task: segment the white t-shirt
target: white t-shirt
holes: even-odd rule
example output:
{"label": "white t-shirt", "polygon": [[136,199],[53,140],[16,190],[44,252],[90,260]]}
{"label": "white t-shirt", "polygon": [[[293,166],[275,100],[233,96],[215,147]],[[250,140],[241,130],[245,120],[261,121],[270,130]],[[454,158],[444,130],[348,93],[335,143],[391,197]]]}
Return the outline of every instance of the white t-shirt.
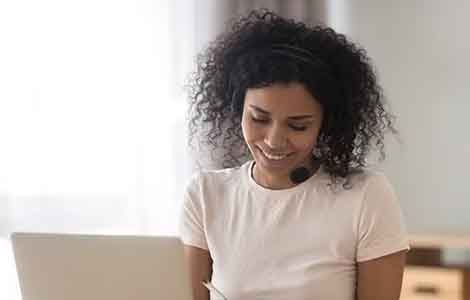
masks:
{"label": "white t-shirt", "polygon": [[315,299],[354,300],[356,280],[356,263],[376,258],[409,248],[407,236],[400,208],[392,188],[385,176],[377,172],[365,171],[351,176],[351,188],[345,190],[341,185],[332,186],[329,176],[321,169],[306,181],[292,188],[281,190],[271,190],[258,185],[251,176],[252,160],[238,168],[202,172],[193,177],[186,190],[180,226],[181,238],[184,244],[208,250],[213,260],[212,284],[230,300],[278,299],[293,300]]}

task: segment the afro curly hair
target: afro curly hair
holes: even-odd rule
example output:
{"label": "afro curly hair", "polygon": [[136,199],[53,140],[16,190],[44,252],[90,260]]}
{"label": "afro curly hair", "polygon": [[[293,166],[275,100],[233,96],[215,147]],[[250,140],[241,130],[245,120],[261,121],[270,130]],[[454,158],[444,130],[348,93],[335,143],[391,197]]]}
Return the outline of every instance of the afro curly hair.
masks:
{"label": "afro curly hair", "polygon": [[223,166],[227,167],[239,165],[249,152],[244,142],[241,124],[246,89],[264,87],[277,83],[301,82],[323,107],[324,116],[315,151],[325,170],[333,179],[346,178],[354,172],[367,166],[366,160],[370,150],[378,150],[381,160],[385,159],[384,142],[384,134],[388,131],[396,133],[393,123],[396,118],[386,110],[382,89],[378,84],[371,62],[364,49],[348,40],[344,35],[336,33],[333,29],[322,25],[309,26],[304,23],[282,17],[268,10],[255,10],[235,21],[229,29],[214,40],[203,53],[198,56],[197,69],[190,81],[189,126],[189,146],[194,147],[194,137],[202,135],[204,139],[203,143],[212,146],[214,150],[220,147],[224,148]]}

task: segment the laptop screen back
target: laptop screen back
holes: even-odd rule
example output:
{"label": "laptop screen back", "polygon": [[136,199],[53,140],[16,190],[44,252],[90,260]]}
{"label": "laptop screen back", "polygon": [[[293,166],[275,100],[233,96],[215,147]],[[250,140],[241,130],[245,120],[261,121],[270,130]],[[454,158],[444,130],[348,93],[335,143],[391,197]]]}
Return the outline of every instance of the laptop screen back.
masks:
{"label": "laptop screen back", "polygon": [[179,239],[174,237],[112,236],[15,233],[12,237],[14,252],[23,300],[102,300],[106,299],[121,300],[137,299],[144,300],[172,299],[177,300],[191,300],[191,295],[188,271],[184,260],[183,246]]}

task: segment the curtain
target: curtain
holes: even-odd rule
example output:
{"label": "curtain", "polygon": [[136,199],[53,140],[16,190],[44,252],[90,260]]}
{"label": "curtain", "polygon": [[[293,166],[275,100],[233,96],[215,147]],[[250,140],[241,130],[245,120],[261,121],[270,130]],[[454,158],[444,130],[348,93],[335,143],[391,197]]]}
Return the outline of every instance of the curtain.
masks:
{"label": "curtain", "polygon": [[[195,55],[224,28],[229,20],[254,8],[268,8],[288,17],[323,23],[327,22],[327,1],[319,1],[139,0],[85,0],[77,2],[53,0],[0,1],[0,166],[0,283],[0,299],[21,299],[9,238],[10,232],[18,231],[84,233],[173,235],[177,232],[178,211],[185,183],[194,169],[194,160],[208,155],[205,150],[193,153],[186,148],[185,97],[184,86],[194,65]],[[221,168],[221,161],[210,158],[204,168]]]}
{"label": "curtain", "polygon": [[86,233],[176,235],[178,214],[185,182],[192,170],[186,146],[184,83],[196,50],[194,40],[195,3],[191,1],[107,0],[86,0],[77,2],[53,0],[35,1],[34,0],[0,1],[0,162],[0,299],[20,299],[20,295],[9,237],[12,231]]}

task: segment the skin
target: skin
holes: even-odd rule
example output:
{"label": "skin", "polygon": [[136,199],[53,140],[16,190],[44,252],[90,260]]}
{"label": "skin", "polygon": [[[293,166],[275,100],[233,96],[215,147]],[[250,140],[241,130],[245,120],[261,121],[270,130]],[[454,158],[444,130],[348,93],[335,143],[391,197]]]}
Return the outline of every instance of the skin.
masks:
{"label": "skin", "polygon": [[363,262],[357,263],[357,279],[356,300],[373,300],[377,299],[388,300],[399,300],[401,290],[403,273],[406,260],[406,251],[401,251],[375,259]]}
{"label": "skin", "polygon": [[189,267],[190,273],[190,279],[192,290],[193,300],[209,300],[210,296],[208,291],[202,284],[201,282],[210,281],[212,273],[212,260],[208,251],[200,248],[184,245],[184,251],[185,257]]}
{"label": "skin", "polygon": [[[289,180],[289,173],[294,169],[302,166],[311,168],[312,153],[320,130],[323,118],[323,110],[321,106],[302,84],[295,83],[276,84],[266,87],[254,89],[248,89],[246,93],[241,125],[245,140],[255,161],[253,175],[256,182],[265,187],[272,189],[285,189],[296,185]],[[286,157],[279,160],[270,159],[264,154],[281,155]]]}
{"label": "skin", "polygon": [[[242,117],[242,127],[244,138],[256,163],[253,172],[254,180],[259,184],[270,189],[286,189],[295,185],[289,180],[289,173],[297,167],[304,166],[312,168],[311,163],[311,153],[315,146],[323,118],[323,111],[321,106],[309,92],[298,82],[288,84],[276,84],[266,87],[246,90],[244,110]],[[406,252],[402,251],[364,262],[357,263],[357,279],[356,300],[398,300],[401,288],[403,271],[405,263]],[[200,282],[210,280],[212,272],[212,260],[208,251],[190,246],[185,246],[185,255],[189,263],[194,300],[209,300],[209,293]],[[266,157],[264,153],[283,156],[288,155],[281,160],[273,160]]]}

